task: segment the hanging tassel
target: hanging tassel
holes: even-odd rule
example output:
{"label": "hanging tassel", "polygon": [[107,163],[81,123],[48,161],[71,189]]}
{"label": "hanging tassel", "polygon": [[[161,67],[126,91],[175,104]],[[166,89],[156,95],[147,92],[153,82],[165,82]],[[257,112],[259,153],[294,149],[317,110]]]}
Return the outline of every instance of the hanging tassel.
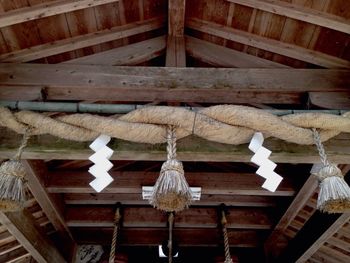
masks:
{"label": "hanging tassel", "polygon": [[350,211],[350,188],[345,181],[341,171],[338,167],[334,164],[329,163],[328,159],[321,141],[320,136],[316,129],[313,129],[315,143],[319,152],[321,160],[323,166],[315,175],[320,182],[320,188],[317,203],[317,208],[323,212],[332,213],[342,213]]}
{"label": "hanging tassel", "polygon": [[184,175],[184,171],[182,163],[176,159],[176,142],[175,127],[168,127],[167,134],[167,161],[163,163],[160,174],[159,178],[154,186],[152,195],[150,199],[150,204],[151,204],[158,209],[168,212],[177,212],[183,210],[189,206],[192,198],[191,190],[186,180]]}
{"label": "hanging tassel", "polygon": [[17,153],[14,158],[10,160],[3,163],[0,167],[0,211],[6,212],[11,211],[17,211],[22,209],[26,198],[25,195],[25,177],[26,173],[25,169],[20,161],[23,150],[26,146],[29,138],[29,130],[27,129],[23,136],[22,141]]}

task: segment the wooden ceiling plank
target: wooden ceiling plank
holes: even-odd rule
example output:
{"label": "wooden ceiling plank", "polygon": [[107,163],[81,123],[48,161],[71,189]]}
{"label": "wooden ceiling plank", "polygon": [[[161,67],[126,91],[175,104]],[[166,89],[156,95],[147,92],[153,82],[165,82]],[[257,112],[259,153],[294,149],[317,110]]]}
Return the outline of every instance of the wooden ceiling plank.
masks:
{"label": "wooden ceiling plank", "polygon": [[169,0],[168,5],[168,32],[169,36],[183,36],[184,32],[185,18],[185,12],[186,0]]}
{"label": "wooden ceiling plank", "polygon": [[350,258],[350,256],[339,251],[325,246],[323,246],[319,248],[319,249],[316,253],[320,255],[325,261],[325,262],[334,263],[348,263]]}
{"label": "wooden ceiling plank", "polygon": [[184,37],[178,36],[171,36],[169,35],[167,39],[166,60],[166,66],[169,67],[186,67],[186,59],[185,42]]}
{"label": "wooden ceiling plank", "polygon": [[186,26],[192,29],[229,40],[254,47],[258,48],[278,54],[296,59],[327,68],[350,68],[350,61],[349,61],[323,53],[280,41],[257,35],[225,26],[193,18],[186,21]]}
{"label": "wooden ceiling plank", "polygon": [[45,182],[48,175],[46,164],[41,160],[24,160],[22,162],[26,170],[28,185],[32,194],[39,204],[42,210],[39,212],[44,212],[47,217],[58,232],[59,237],[62,244],[69,257],[73,257],[75,252],[76,246],[75,242],[70,232],[68,227],[65,222],[63,214],[64,206],[63,199],[62,201],[61,197],[47,192],[45,186]]}
{"label": "wooden ceiling plank", "polygon": [[[157,246],[168,238],[168,231],[166,227],[162,228],[121,228],[119,244],[121,245],[136,246]],[[213,246],[217,247],[222,241],[221,233],[216,229],[183,229],[174,227],[173,236],[181,246]],[[113,229],[111,228],[91,228],[81,227],[79,228],[72,228],[72,232],[78,243],[84,244],[89,243],[93,244],[110,245]],[[258,246],[260,238],[256,230],[237,230],[231,229],[228,231],[229,243],[231,247],[254,247]]]}
{"label": "wooden ceiling plank", "polygon": [[17,263],[21,261],[21,260],[30,256],[29,252],[27,251],[22,247],[19,247],[15,249],[11,251],[10,250],[7,254],[1,255],[0,256],[0,262],[11,263]]}
{"label": "wooden ceiling plank", "polygon": [[265,255],[269,258],[277,258],[282,252],[286,247],[289,244],[283,234],[285,230],[306,204],[308,201],[314,194],[318,186],[318,180],[312,175],[310,175],[302,187],[299,191],[286,211],[281,218],[268,238],[265,242],[264,247],[265,251]]}
{"label": "wooden ceiling plank", "polygon": [[225,0],[227,1],[238,4],[251,7],[257,9],[275,14],[291,18],[320,26],[342,32],[350,34],[350,21],[343,17],[320,11],[314,9],[301,6],[300,5],[283,1],[269,0]]}
{"label": "wooden ceiling plank", "polygon": [[[178,141],[178,158],[183,161],[239,162],[250,162],[252,154],[246,145],[229,145],[212,142],[196,137],[187,137]],[[61,139],[48,135],[35,136],[35,140],[31,140],[25,149],[23,155],[23,159],[39,159],[44,160],[48,159],[67,160],[87,160],[91,155],[91,151],[87,146],[87,142],[75,142]],[[271,160],[278,163],[314,163],[319,162],[319,155],[314,146],[290,144],[276,139],[271,138],[266,140],[266,142],[272,152]],[[117,153],[110,158],[113,160],[123,160],[164,161],[166,154],[164,145],[152,145],[133,143],[120,140],[112,140],[109,146]],[[328,157],[332,162],[339,163],[349,163],[350,158],[350,143],[349,136],[344,134],[325,143]],[[21,136],[7,129],[0,128],[0,158],[9,159],[16,153]]]}
{"label": "wooden ceiling plank", "polygon": [[[213,195],[247,195],[270,196],[293,196],[295,192],[294,188],[288,180],[284,180],[276,192],[270,192],[261,188],[263,180],[254,174],[220,173],[186,173],[186,178],[189,184],[194,187],[202,187],[202,194]],[[63,171],[57,172],[54,171],[48,175],[50,179],[47,185],[47,190],[51,193],[94,193],[94,190],[88,185],[92,177],[86,172]],[[141,199],[142,190],[140,186],[152,186],[155,182],[160,173],[156,172],[111,172],[111,176],[115,179],[104,191],[104,193],[116,194],[121,193],[128,193],[139,194]]]}
{"label": "wooden ceiling plank", "polygon": [[113,28],[77,36],[65,39],[28,48],[0,55],[0,61],[5,62],[26,62],[62,53],[107,42],[150,31],[163,27],[165,22],[164,18],[153,18],[145,21],[132,23],[120,26],[113,27]]}
{"label": "wooden ceiling plank", "polygon": [[160,37],[154,38],[136,43],[121,47],[98,53],[70,60],[62,63],[68,64],[91,65],[102,65],[119,66],[121,65],[128,66],[140,64],[162,55],[165,51],[166,45],[166,40],[164,35]]}
{"label": "wooden ceiling plank", "polygon": [[188,36],[186,36],[186,52],[191,56],[203,62],[208,63],[215,66],[223,67],[246,68],[289,68],[288,66],[268,60],[264,59],[251,55],[228,48],[208,42],[203,40]]}
{"label": "wooden ceiling plank", "polygon": [[311,104],[312,105],[323,108],[332,109],[336,108],[338,109],[349,110],[350,108],[350,92],[310,92],[309,95],[309,100]]}
{"label": "wooden ceiling plank", "polygon": [[[114,210],[113,206],[106,207],[86,206],[83,205],[79,206],[75,205],[66,207],[66,219],[68,227],[113,227],[114,215]],[[228,208],[227,223],[228,229],[270,229],[272,220],[269,215],[267,210],[263,208]],[[167,225],[167,217],[166,213],[155,209],[149,205],[148,207],[131,207],[125,206],[123,209],[123,227],[127,228],[134,227],[147,227],[154,228],[159,227],[164,229]],[[217,208],[202,208],[193,206],[176,215],[175,222],[175,227],[182,228],[217,228],[218,223]]]}
{"label": "wooden ceiling plank", "polygon": [[37,262],[42,263],[55,263],[55,262],[59,263],[66,262],[66,261],[54,246],[51,244],[46,235],[36,228],[35,222],[31,214],[28,211],[24,210],[23,211],[7,213],[0,212],[0,220],[3,225],[5,225],[8,230],[21,244],[32,256]]}
{"label": "wooden ceiling plank", "polygon": [[[116,202],[120,202],[125,205],[144,205],[148,204],[148,200],[141,200],[140,194],[101,194],[101,193],[97,195],[93,194],[70,194],[64,194],[65,203],[69,205],[112,205],[116,203]],[[276,207],[276,202],[273,197],[263,196],[232,195],[213,195],[201,194],[201,201],[196,201],[195,205],[206,206],[218,206],[222,203],[224,203],[228,206],[245,207]]]}
{"label": "wooden ceiling plank", "polygon": [[41,18],[70,12],[87,8],[105,4],[120,1],[118,0],[77,0],[73,1],[67,0],[59,0],[55,1],[52,1],[48,3],[47,2],[29,7],[21,8],[6,12],[0,16],[0,23],[1,27],[8,26]]}

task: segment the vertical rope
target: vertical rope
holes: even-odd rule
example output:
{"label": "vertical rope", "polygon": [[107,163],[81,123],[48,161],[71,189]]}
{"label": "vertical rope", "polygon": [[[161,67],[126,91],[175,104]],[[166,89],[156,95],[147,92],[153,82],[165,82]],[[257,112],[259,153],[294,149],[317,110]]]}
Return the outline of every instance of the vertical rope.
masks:
{"label": "vertical rope", "polygon": [[176,159],[176,130],[174,126],[168,126],[167,131],[167,158],[168,160],[172,160]]}
{"label": "vertical rope", "polygon": [[119,225],[121,217],[120,211],[120,207],[117,207],[115,214],[114,221],[115,224],[114,227],[112,240],[110,254],[109,259],[109,263],[114,263],[115,261],[116,244],[117,240],[118,234]]}
{"label": "vertical rope", "polygon": [[321,140],[320,135],[316,129],[314,128],[312,128],[314,140],[320,156],[321,161],[324,167],[329,165],[329,162],[326,154],[325,151],[324,147]]}
{"label": "vertical rope", "polygon": [[21,144],[15,156],[14,155],[14,160],[15,160],[19,161],[21,158],[24,148],[26,147],[31,134],[30,135],[31,128],[27,127],[25,131],[22,138]]}
{"label": "vertical rope", "polygon": [[225,263],[232,263],[232,259],[230,253],[229,242],[228,238],[227,229],[226,227],[227,223],[225,212],[223,209],[221,212],[221,217],[222,215],[221,221],[223,236],[224,240],[225,258]]}
{"label": "vertical rope", "polygon": [[168,218],[169,227],[169,231],[168,248],[168,262],[171,263],[172,263],[172,256],[173,248],[172,237],[174,217],[174,213],[172,212],[170,212]]}

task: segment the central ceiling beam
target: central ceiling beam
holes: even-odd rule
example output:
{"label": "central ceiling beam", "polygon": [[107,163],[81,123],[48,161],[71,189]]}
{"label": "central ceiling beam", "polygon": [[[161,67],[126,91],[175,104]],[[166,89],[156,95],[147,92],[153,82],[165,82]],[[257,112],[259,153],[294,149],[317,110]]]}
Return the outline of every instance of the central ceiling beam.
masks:
{"label": "central ceiling beam", "polygon": [[176,36],[180,37],[184,35],[185,18],[186,0],[169,0],[168,5],[168,35],[172,36]]}
{"label": "central ceiling beam", "polygon": [[52,244],[48,239],[40,230],[36,228],[36,224],[33,217],[27,210],[16,212],[10,212],[6,213],[0,212],[0,221],[8,230],[21,244],[31,255],[38,263],[62,263],[67,262],[58,251]]}
{"label": "central ceiling beam", "polygon": [[193,18],[186,21],[186,26],[197,31],[212,35],[243,44],[292,58],[327,68],[350,68],[350,61],[349,61],[313,50],[292,44],[261,36],[227,26]]}
{"label": "central ceiling beam", "polygon": [[2,14],[0,18],[0,27],[8,26],[41,18],[70,12],[83,9],[114,2],[118,2],[120,0],[77,0],[73,1],[69,0],[55,0],[57,1],[46,2],[39,4],[35,5],[8,11]]}
{"label": "central ceiling beam", "polygon": [[306,22],[349,34],[350,34],[350,24],[349,20],[344,17],[342,17],[328,13],[305,7],[298,4],[295,4],[284,1],[274,0],[226,0],[226,1],[250,7],[283,16]]}
{"label": "central ceiling beam", "polygon": [[[211,142],[197,137],[189,137],[178,140],[178,156],[181,161],[201,161],[224,162],[250,162],[252,154],[249,150],[246,144],[236,146]],[[23,159],[52,159],[75,160],[87,160],[92,153],[87,143],[70,141],[56,138],[48,135],[41,135],[34,138],[29,143],[25,149],[23,155]],[[315,163],[319,162],[319,155],[314,145],[300,145],[292,144],[276,139],[271,138],[266,140],[266,144],[272,152],[271,158],[274,162],[289,163]],[[113,160],[138,160],[163,161],[166,156],[165,146],[133,143],[120,140],[112,140],[108,145],[117,153],[110,158]],[[329,159],[333,162],[338,163],[349,164],[350,160],[350,136],[345,134],[326,142],[325,145]],[[21,136],[7,129],[0,128],[0,158],[7,159],[15,155]]]}
{"label": "central ceiling beam", "polygon": [[74,50],[107,42],[112,41],[158,29],[164,27],[165,23],[165,17],[159,17],[146,20],[132,23],[107,29],[100,31],[77,36],[49,43],[39,45],[24,49],[23,49],[0,55],[0,62],[26,62]]}
{"label": "central ceiling beam", "polygon": [[68,100],[139,101],[163,101],[186,102],[219,103],[255,103],[290,104],[301,99],[309,91],[335,92],[349,92],[350,81],[349,77],[349,70],[341,69],[236,69],[152,67],[125,67],[86,65],[56,64],[6,64],[0,64],[0,100]]}

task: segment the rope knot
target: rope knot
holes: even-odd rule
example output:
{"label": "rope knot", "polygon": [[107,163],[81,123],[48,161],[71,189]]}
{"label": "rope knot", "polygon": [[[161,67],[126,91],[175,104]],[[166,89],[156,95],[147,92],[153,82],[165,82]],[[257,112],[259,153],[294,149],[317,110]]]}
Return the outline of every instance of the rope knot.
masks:
{"label": "rope knot", "polygon": [[343,176],[341,170],[334,164],[330,164],[321,168],[315,175],[320,182],[321,182],[325,179],[331,177],[338,177],[343,178]]}
{"label": "rope knot", "polygon": [[171,159],[166,161],[162,164],[161,171],[161,173],[164,173],[168,171],[175,171],[183,175],[184,173],[183,165],[182,162],[175,159]]}

